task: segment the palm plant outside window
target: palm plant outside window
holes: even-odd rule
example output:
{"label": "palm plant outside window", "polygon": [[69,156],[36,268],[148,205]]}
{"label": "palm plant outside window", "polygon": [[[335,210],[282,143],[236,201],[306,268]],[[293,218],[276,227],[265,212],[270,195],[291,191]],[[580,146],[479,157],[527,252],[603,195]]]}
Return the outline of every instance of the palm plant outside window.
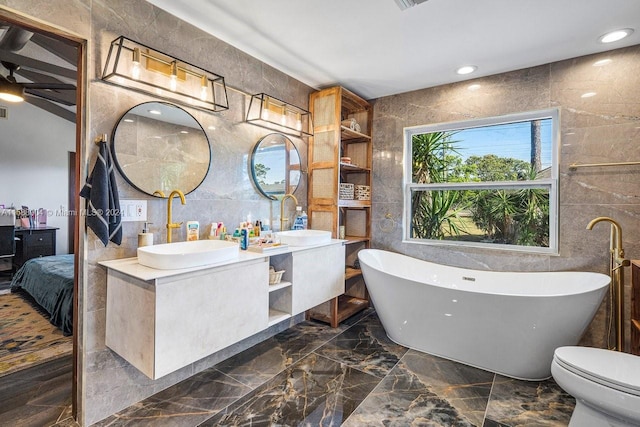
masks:
{"label": "palm plant outside window", "polygon": [[405,128],[405,187],[404,240],[413,243],[466,245],[557,254],[557,196],[559,111],[552,109],[460,122]]}

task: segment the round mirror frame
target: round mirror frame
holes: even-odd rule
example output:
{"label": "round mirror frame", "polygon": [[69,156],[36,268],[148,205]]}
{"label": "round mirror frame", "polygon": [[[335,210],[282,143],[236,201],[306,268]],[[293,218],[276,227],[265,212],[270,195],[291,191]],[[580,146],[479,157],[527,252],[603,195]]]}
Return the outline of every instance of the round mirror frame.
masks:
{"label": "round mirror frame", "polygon": [[[190,113],[176,105],[167,102],[151,101],[133,106],[122,115],[114,127],[111,140],[111,153],[120,175],[135,189],[151,196],[159,196],[153,193],[158,190],[163,191],[181,190],[185,194],[189,194],[201,185],[207,176],[211,165],[211,144],[206,133],[198,121]],[[138,157],[137,150],[147,148],[145,152],[157,157],[148,157],[141,166],[138,162],[132,164],[140,171],[146,170],[149,175],[159,171],[164,176],[163,170],[159,168],[162,162],[167,160],[167,152],[178,153],[182,154],[185,150],[180,149],[197,143],[199,152],[191,154],[199,159],[203,157],[205,150],[204,142],[206,142],[206,163],[204,160],[200,163],[201,167],[196,171],[197,175],[190,180],[187,188],[176,188],[181,185],[175,184],[167,186],[162,184],[163,179],[159,178],[157,183],[148,184],[130,173],[125,173],[127,167],[133,165],[123,163],[123,159],[128,155],[134,157],[130,150],[137,152],[134,156]],[[173,136],[177,141],[166,142],[160,149],[144,147],[140,140],[140,130],[136,129],[135,141],[133,142],[125,136],[118,137],[118,130],[124,133],[124,125],[129,123],[125,119],[130,115],[147,118],[177,129],[175,134],[167,134],[160,138],[167,138]],[[165,175],[174,175],[182,183],[187,176],[194,171],[192,158],[166,164]],[[179,113],[180,119],[186,123],[181,124],[159,119],[163,116],[150,116],[138,113],[143,111],[146,113],[156,109],[174,109]],[[180,131],[179,127],[189,128],[201,131],[204,140],[200,141],[197,137],[188,137],[190,141],[186,141],[176,135],[189,133],[185,130]],[[176,165],[180,165],[181,175],[175,171],[171,172],[170,167],[174,169]],[[118,150],[120,145],[127,147],[131,152],[126,154],[126,150]],[[173,142],[177,142],[180,146],[176,149]],[[159,136],[147,136],[148,140]],[[189,153],[185,151],[185,157],[189,157]],[[145,170],[144,166],[148,166]]]}
{"label": "round mirror frame", "polygon": [[[298,165],[300,165],[300,155],[294,143],[286,135],[279,133],[273,133],[263,136],[254,146],[251,155],[251,176],[255,186],[262,195],[272,200],[277,200],[277,196],[283,196],[287,194],[286,187],[291,175],[291,163],[284,162],[285,174],[283,178],[285,181],[285,191],[281,193],[268,192],[261,186],[256,173],[255,160],[259,150],[265,147],[261,147],[262,144],[273,143],[269,140],[276,138],[284,139],[283,140],[285,152],[288,146],[292,147],[296,154],[298,161]],[[299,175],[296,187],[291,190],[290,193],[294,193],[297,188],[302,175],[301,166],[298,170]],[[286,158],[290,158],[288,152]]]}

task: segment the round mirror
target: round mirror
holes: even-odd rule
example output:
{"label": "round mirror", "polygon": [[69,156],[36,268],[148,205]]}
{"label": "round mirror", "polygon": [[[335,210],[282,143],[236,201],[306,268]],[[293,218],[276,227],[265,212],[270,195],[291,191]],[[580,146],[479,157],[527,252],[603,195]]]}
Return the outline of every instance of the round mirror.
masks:
{"label": "round mirror", "polygon": [[251,157],[251,171],[253,180],[260,193],[271,199],[293,193],[297,189],[301,174],[301,169],[299,153],[292,141],[283,134],[274,133],[265,136],[257,142],[253,149]]}
{"label": "round mirror", "polygon": [[209,170],[211,159],[211,152],[209,142],[204,130],[193,116],[181,108],[172,104],[161,102],[146,102],[133,107],[122,116],[115,127],[111,146],[114,160],[119,171],[128,183],[137,189],[150,195],[159,190],[167,194],[176,189],[180,190],[185,194],[192,192],[203,182]]}

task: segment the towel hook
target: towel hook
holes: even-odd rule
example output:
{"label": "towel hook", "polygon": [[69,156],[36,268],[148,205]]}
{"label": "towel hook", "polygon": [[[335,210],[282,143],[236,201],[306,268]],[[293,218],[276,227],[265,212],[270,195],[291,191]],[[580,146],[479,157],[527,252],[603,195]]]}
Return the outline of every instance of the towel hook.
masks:
{"label": "towel hook", "polygon": [[100,143],[109,141],[108,140],[108,134],[104,133],[96,137],[94,141],[96,145],[100,145]]}

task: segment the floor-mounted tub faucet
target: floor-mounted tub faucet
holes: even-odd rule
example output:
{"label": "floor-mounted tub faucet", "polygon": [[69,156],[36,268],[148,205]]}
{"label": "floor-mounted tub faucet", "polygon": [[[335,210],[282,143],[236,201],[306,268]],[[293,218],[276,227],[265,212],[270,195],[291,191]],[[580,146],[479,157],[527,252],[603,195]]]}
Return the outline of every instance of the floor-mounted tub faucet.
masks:
{"label": "floor-mounted tub faucet", "polygon": [[610,270],[611,284],[613,291],[612,295],[615,299],[614,312],[616,335],[616,351],[624,351],[624,267],[630,266],[630,260],[624,257],[624,250],[622,247],[622,230],[620,224],[611,218],[607,217],[597,217],[588,223],[586,229],[592,230],[593,226],[599,222],[605,221],[611,223],[610,240]]}

